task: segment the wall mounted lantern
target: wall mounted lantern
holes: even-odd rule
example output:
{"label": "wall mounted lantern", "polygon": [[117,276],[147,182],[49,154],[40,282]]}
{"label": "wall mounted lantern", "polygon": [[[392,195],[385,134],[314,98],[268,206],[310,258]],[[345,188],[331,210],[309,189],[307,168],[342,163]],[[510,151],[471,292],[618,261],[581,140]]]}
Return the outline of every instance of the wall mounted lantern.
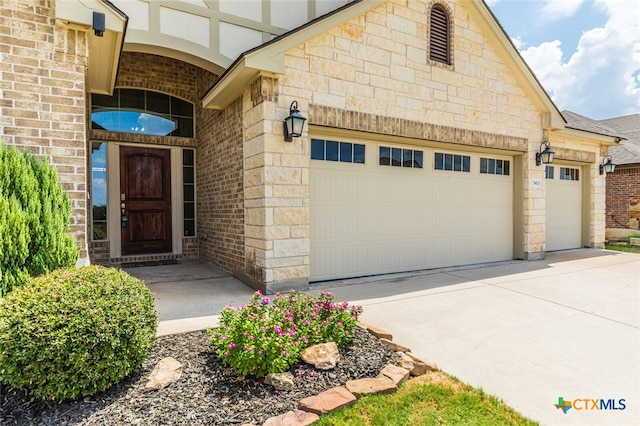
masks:
{"label": "wall mounted lantern", "polygon": [[[553,162],[553,158],[555,153],[551,150],[549,141],[545,141],[541,143],[538,154],[536,152],[536,165],[539,166],[542,164],[550,164]],[[543,145],[545,147],[544,152],[542,149]]]}
{"label": "wall mounted lantern", "polygon": [[606,174],[610,174],[614,172],[616,166],[612,161],[611,155],[607,155],[603,158],[602,163],[599,167],[599,174],[601,175]]}
{"label": "wall mounted lantern", "polygon": [[284,128],[284,140],[287,142],[292,142],[292,137],[300,137],[302,134],[304,123],[307,119],[301,115],[298,109],[298,104],[296,100],[291,103],[289,115],[283,122]]}

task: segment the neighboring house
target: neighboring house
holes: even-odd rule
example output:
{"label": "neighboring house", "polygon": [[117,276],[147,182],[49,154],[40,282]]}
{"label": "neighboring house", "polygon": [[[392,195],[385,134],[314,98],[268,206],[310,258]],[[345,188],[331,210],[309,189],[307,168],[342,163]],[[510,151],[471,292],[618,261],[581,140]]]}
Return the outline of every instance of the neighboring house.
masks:
{"label": "neighboring house", "polygon": [[[309,282],[514,259],[541,260],[547,251],[586,247],[603,247],[605,236],[605,177],[598,174],[599,163],[617,138],[606,133],[570,128],[482,0],[398,0],[270,2],[53,0],[35,5],[31,0],[5,0],[0,18],[0,138],[8,145],[26,148],[54,163],[73,203],[72,229],[85,262],[112,264],[197,257],[210,261],[255,287],[271,291],[308,288]],[[306,121],[302,135],[285,143],[282,124],[294,100]],[[535,161],[547,142],[556,155],[548,169]]]}
{"label": "neighboring house", "polygon": [[613,146],[608,149],[616,168],[613,174],[607,176],[606,189],[607,198],[606,225],[606,238],[618,238],[639,233],[640,227],[640,113],[626,116],[607,119],[598,122],[613,129],[626,140],[623,146]]}
{"label": "neighboring house", "polygon": [[614,172],[606,176],[606,238],[618,238],[638,233],[640,222],[640,113],[631,115],[601,120],[594,120],[569,111],[561,112],[567,122],[566,127],[617,137],[622,143],[609,147],[608,154],[611,158],[611,162],[616,165]]}

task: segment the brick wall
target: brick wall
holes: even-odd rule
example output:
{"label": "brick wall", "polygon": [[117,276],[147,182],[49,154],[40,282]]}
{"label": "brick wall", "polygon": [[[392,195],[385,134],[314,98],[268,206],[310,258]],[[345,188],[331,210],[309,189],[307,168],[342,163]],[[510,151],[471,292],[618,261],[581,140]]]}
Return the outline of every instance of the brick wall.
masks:
{"label": "brick wall", "polygon": [[628,228],[639,229],[640,213],[640,168],[625,168],[618,166],[613,174],[606,175],[606,228]]}
{"label": "brick wall", "polygon": [[[199,99],[199,93],[208,88],[198,88],[198,76],[202,69],[188,63],[161,56],[134,52],[123,52],[122,55],[116,83],[116,87],[138,88],[157,91],[181,98],[197,104]],[[210,76],[214,74],[204,72]]]}
{"label": "brick wall", "polygon": [[60,182],[70,197],[72,204],[71,230],[80,248],[80,262],[87,259],[86,238],[86,173],[85,74],[88,50],[86,32],[61,28],[54,18],[55,8],[53,1],[3,0],[0,10],[0,139],[5,145],[28,149],[39,158],[46,159],[57,168]]}
{"label": "brick wall", "polygon": [[[197,207],[197,232],[200,237],[199,256],[213,263],[225,270],[234,273],[242,273],[244,269],[244,219],[243,186],[243,131],[242,127],[243,119],[241,98],[239,98],[222,111],[199,109],[197,113],[197,133],[198,145],[196,161]],[[199,85],[208,89],[204,82]],[[206,234],[206,239],[201,237]]]}

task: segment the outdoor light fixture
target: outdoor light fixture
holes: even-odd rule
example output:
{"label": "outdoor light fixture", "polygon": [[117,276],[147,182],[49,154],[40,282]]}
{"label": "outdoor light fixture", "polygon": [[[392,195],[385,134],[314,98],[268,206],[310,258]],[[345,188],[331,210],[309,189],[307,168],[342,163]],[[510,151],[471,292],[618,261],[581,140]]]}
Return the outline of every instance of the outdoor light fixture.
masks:
{"label": "outdoor light fixture", "polygon": [[94,34],[99,37],[101,37],[104,35],[105,27],[105,14],[100,12],[94,11],[93,12],[93,26]]}
{"label": "outdoor light fixture", "polygon": [[284,140],[287,142],[292,142],[292,137],[301,137],[303,128],[306,118],[301,115],[298,109],[298,104],[296,100],[291,103],[289,115],[283,122],[284,128]]}
{"label": "outdoor light fixture", "polygon": [[602,163],[599,167],[599,174],[601,175],[606,174],[610,174],[614,172],[616,166],[612,161],[611,155],[607,155],[603,158]]}
{"label": "outdoor light fixture", "polygon": [[[550,164],[553,162],[553,158],[555,153],[551,150],[549,141],[543,141],[540,146],[539,151],[536,155],[536,165],[539,166],[542,164]],[[544,151],[542,150],[543,144],[545,147]]]}

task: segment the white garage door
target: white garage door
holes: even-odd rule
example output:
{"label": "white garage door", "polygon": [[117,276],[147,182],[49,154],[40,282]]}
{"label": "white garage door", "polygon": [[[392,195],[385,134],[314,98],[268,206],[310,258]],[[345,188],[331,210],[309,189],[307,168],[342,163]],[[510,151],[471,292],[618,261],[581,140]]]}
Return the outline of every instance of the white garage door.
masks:
{"label": "white garage door", "polygon": [[546,166],[546,237],[545,250],[549,251],[578,248],[582,246],[582,177],[579,168],[559,165],[557,166]]}
{"label": "white garage door", "polygon": [[388,143],[335,141],[316,138],[312,140],[310,175],[310,225],[311,249],[310,253],[311,281],[317,281],[513,259],[513,158],[422,147],[397,145]]}

